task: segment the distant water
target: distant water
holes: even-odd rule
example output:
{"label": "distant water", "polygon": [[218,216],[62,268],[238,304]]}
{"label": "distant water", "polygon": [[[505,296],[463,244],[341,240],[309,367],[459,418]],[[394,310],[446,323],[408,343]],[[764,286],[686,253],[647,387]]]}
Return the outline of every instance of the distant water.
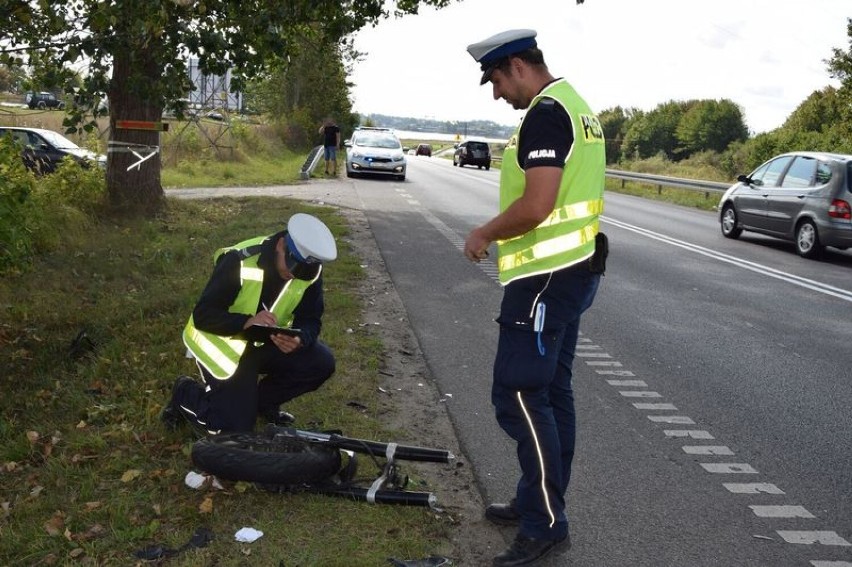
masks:
{"label": "distant water", "polygon": [[462,133],[457,136],[453,134],[439,133],[422,132],[399,130],[393,130],[400,139],[409,140],[449,141],[461,141],[468,139],[482,140],[493,143],[505,143],[507,140],[503,138],[490,138],[478,136],[471,136],[465,137]]}

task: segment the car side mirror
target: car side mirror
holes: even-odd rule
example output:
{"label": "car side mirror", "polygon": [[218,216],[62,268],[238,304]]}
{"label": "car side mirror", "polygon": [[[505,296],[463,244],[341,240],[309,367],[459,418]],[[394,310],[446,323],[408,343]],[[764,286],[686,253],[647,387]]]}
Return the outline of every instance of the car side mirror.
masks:
{"label": "car side mirror", "polygon": [[749,185],[753,184],[753,181],[746,175],[742,174],[737,177],[737,181],[741,183],[744,183]]}
{"label": "car side mirror", "polygon": [[345,148],[346,147],[351,147],[351,140],[345,140],[343,144]]}

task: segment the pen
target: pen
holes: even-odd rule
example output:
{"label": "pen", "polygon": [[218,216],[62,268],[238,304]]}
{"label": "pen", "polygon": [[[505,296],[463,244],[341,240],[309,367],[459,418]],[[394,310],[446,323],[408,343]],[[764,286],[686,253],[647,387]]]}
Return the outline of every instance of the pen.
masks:
{"label": "pen", "polygon": [[271,312],[271,311],[263,301],[261,304],[264,309],[265,310]]}

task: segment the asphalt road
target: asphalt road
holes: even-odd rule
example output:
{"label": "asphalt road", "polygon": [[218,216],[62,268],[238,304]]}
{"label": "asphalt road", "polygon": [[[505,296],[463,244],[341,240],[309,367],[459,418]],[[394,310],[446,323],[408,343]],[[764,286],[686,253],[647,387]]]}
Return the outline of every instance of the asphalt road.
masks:
{"label": "asphalt road", "polygon": [[[823,263],[800,259],[790,244],[747,233],[736,242],[722,237],[714,214],[608,192],[602,228],[610,236],[611,254],[597,299],[582,321],[574,381],[579,423],[578,450],[568,498],[573,549],[547,564],[584,567],[741,567],[852,567],[852,288],[852,252],[831,251]],[[438,388],[446,401],[457,434],[486,501],[502,501],[513,495],[517,472],[514,448],[496,424],[490,402],[490,380],[497,335],[496,316],[502,294],[492,261],[471,265],[460,252],[468,231],[497,212],[497,172],[455,167],[439,158],[409,157],[408,180],[366,179],[317,180],[295,187],[257,189],[256,194],[283,194],[363,209]]]}
{"label": "asphalt road", "polygon": [[[721,237],[714,214],[608,193],[602,229],[610,236],[612,253],[598,298],[584,319],[575,375],[580,437],[568,502],[574,548],[553,564],[584,566],[785,566],[852,567],[852,347],[852,254],[833,252],[825,263],[796,257],[792,245],[749,234],[734,242]],[[369,222],[440,391],[451,396],[448,406],[458,435],[487,500],[504,500],[513,493],[517,472],[513,448],[494,422],[489,393],[501,291],[493,263],[469,264],[460,251],[468,230],[497,212],[497,171],[460,168],[437,158],[411,157],[407,181],[348,179]]]}

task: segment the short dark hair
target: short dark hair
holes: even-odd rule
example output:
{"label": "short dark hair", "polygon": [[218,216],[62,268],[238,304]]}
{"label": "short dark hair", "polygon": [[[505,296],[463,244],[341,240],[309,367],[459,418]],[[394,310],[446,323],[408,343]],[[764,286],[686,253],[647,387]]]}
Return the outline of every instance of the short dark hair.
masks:
{"label": "short dark hair", "polygon": [[510,60],[512,58],[518,58],[527,63],[533,66],[541,66],[546,67],[543,52],[537,47],[532,47],[501,59],[498,63],[493,66],[494,69],[498,69],[504,72],[508,69]]}

